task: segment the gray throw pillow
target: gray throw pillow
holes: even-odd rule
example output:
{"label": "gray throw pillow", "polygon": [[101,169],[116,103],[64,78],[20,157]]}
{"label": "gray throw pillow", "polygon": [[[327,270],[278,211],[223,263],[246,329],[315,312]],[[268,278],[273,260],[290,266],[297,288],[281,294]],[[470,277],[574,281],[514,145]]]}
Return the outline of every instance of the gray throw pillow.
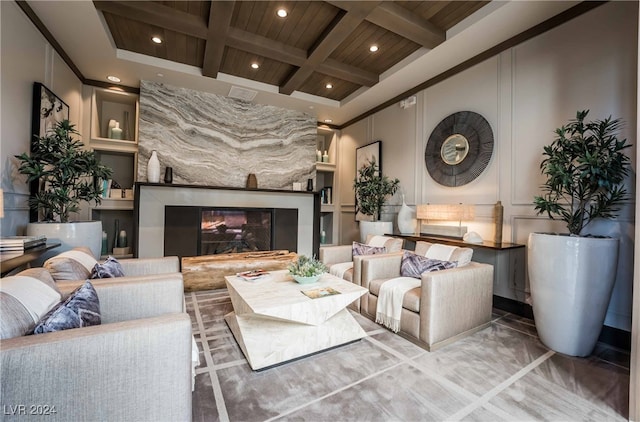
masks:
{"label": "gray throw pillow", "polygon": [[447,269],[454,268],[457,266],[457,262],[443,261],[429,258],[405,251],[402,258],[401,265],[401,276],[408,277],[420,278],[422,273]]}
{"label": "gray throw pillow", "polygon": [[64,301],[47,313],[38,323],[32,332],[35,334],[39,334],[96,325],[100,325],[101,319],[99,301],[97,293],[89,280],[86,280],[84,284],[77,289]]}
{"label": "gray throw pillow", "polygon": [[125,275],[121,264],[117,260],[115,257],[109,256],[103,264],[97,263],[93,268],[90,279],[112,278],[121,277]]}
{"label": "gray throw pillow", "polygon": [[366,255],[381,254],[385,254],[387,251],[386,247],[376,247],[353,241],[352,246],[352,256]]}

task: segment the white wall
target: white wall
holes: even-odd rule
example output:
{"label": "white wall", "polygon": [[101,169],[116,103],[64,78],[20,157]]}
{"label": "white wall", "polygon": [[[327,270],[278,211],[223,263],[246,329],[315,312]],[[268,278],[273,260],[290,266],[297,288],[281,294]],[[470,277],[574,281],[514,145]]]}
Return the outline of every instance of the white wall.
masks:
{"label": "white wall", "polygon": [[21,234],[28,221],[28,187],[23,176],[17,173],[14,156],[29,151],[31,135],[32,95],[34,82],[42,82],[70,106],[70,120],[79,125],[82,115],[81,82],[64,62],[16,4],[12,1],[0,1],[0,52],[2,59],[0,63],[0,140],[1,184],[4,194],[5,217],[0,222],[1,226],[0,235],[4,236]]}
{"label": "white wall", "polygon": [[[476,205],[476,219],[467,225],[486,239],[493,237],[492,206],[499,199],[505,206],[503,240],[525,244],[531,231],[567,231],[563,224],[535,214],[532,202],[543,180],[539,170],[544,145],[551,143],[555,129],[574,117],[577,110],[590,109],[589,118],[621,117],[626,123],[621,136],[636,144],[636,122],[637,44],[628,40],[637,40],[638,2],[610,2],[545,33],[512,48],[419,93],[416,106],[405,110],[393,105],[342,131],[341,148],[342,165],[340,169],[342,244],[357,240],[357,226],[346,204],[353,205],[352,181],[355,174],[355,147],[380,139],[383,144],[382,164],[385,175],[399,178],[409,205],[421,203],[471,203]],[[429,135],[441,120],[452,113],[466,110],[477,112],[487,119],[494,132],[494,152],[488,167],[476,180],[462,187],[450,188],[439,185],[428,175],[424,162],[424,151]],[[622,240],[617,280],[605,324],[630,331],[632,287],[635,194],[634,199],[625,205],[618,220],[597,222],[588,229],[592,233],[618,236]],[[402,201],[397,194],[391,201],[385,216],[388,220]],[[628,183],[630,193],[634,192],[636,146],[630,152],[634,169]]]}

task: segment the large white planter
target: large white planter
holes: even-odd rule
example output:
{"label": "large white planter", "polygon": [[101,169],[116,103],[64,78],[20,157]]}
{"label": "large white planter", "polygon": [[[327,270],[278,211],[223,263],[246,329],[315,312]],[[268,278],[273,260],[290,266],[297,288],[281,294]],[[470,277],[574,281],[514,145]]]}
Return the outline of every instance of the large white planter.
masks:
{"label": "large white planter", "polygon": [[379,221],[360,221],[360,238],[362,243],[365,243],[368,235],[380,235],[389,234],[393,233],[393,222]]}
{"label": "large white planter", "polygon": [[539,233],[531,233],[528,242],[528,268],[533,309],[536,327],[541,341],[552,350],[572,356],[588,356],[593,351],[603,325],[616,277],[618,249],[619,244],[618,239],[608,238],[595,238]]}
{"label": "large white planter", "polygon": [[84,221],[82,222],[60,223],[39,222],[35,223],[29,223],[27,226],[27,235],[45,235],[48,241],[59,241],[61,246],[50,251],[41,258],[37,264],[40,264],[49,257],[71,249],[78,246],[86,246],[90,248],[95,258],[99,260],[101,251],[102,231],[102,221]]}

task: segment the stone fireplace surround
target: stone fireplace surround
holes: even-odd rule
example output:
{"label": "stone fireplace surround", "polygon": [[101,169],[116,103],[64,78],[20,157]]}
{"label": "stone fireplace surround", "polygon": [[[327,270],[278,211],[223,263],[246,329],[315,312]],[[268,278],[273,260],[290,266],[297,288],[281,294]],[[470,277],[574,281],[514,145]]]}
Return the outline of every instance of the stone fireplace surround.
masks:
{"label": "stone fireplace surround", "polygon": [[145,183],[137,182],[135,186],[134,215],[134,224],[136,233],[135,250],[137,257],[143,258],[160,257],[164,256],[165,205],[190,205],[218,207],[288,208],[298,209],[298,221],[297,254],[318,255],[319,248],[320,214],[320,197],[315,192],[217,187],[212,186]]}

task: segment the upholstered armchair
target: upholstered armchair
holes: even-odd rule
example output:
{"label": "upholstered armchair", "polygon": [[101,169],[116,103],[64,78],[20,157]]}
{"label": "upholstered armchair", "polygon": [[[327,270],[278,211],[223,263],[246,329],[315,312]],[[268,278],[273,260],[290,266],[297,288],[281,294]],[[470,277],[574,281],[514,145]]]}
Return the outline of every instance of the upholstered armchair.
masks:
{"label": "upholstered armchair", "polygon": [[[434,350],[453,342],[460,338],[480,330],[488,326],[491,318],[493,290],[493,266],[474,262],[470,262],[472,250],[468,248],[457,248],[450,256],[451,261],[461,261],[459,267],[430,272],[420,274],[418,286],[406,292],[402,298],[399,334],[415,342],[428,350]],[[372,255],[361,261],[361,285],[369,290],[361,299],[361,313],[374,321],[381,287],[384,282],[401,276],[402,254]],[[417,242],[415,253],[425,256],[433,245],[425,242]]]}
{"label": "upholstered armchair", "polygon": [[[42,334],[20,335],[3,339],[0,356],[2,377],[1,398],[4,411],[3,420],[36,420],[59,421],[82,420],[164,420],[191,421],[192,353],[191,319],[183,310],[183,286],[181,277],[174,275],[160,275],[155,280],[133,281],[104,279],[94,285],[100,303],[101,325],[97,325]],[[56,284],[63,298],[82,283],[62,282]],[[35,276],[43,275],[43,269],[32,269],[18,275]],[[1,319],[13,317],[5,307]],[[8,321],[3,321],[3,327],[7,328]]]}
{"label": "upholstered armchair", "polygon": [[[329,269],[332,274],[354,283],[360,285],[361,262],[363,258],[369,255],[354,255],[353,245],[340,245],[338,246],[324,246],[320,247],[319,258]],[[366,245],[374,247],[385,247],[385,253],[396,253],[401,252],[404,240],[387,236],[378,236],[368,235]],[[355,301],[350,307],[359,312],[361,299]]]}

